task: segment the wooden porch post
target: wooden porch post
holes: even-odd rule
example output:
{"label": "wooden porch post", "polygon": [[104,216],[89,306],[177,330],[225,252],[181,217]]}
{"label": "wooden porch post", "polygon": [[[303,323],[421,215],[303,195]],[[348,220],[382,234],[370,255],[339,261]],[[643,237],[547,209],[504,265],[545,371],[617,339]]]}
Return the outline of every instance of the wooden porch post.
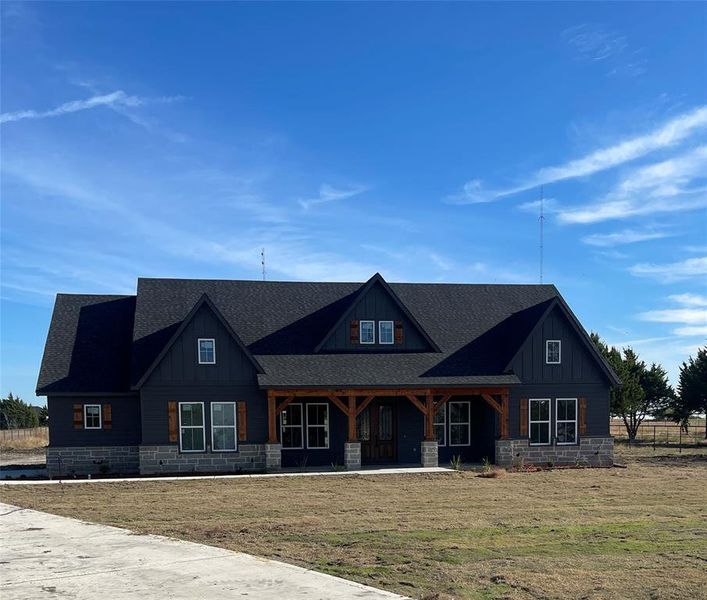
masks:
{"label": "wooden porch post", "polygon": [[269,390],[268,393],[268,444],[278,444],[276,428],[276,398],[273,392]]}
{"label": "wooden porch post", "polygon": [[425,406],[426,410],[425,414],[426,424],[426,430],[425,441],[435,441],[436,439],[434,428],[434,420],[435,412],[433,398],[432,394],[428,393],[426,396],[426,401]]}
{"label": "wooden porch post", "polygon": [[507,392],[501,395],[501,404],[502,408],[501,419],[501,439],[509,439],[509,395]]}
{"label": "wooden porch post", "polygon": [[348,414],[347,412],[348,419],[348,443],[357,442],[356,419],[356,397],[353,395],[348,395]]}

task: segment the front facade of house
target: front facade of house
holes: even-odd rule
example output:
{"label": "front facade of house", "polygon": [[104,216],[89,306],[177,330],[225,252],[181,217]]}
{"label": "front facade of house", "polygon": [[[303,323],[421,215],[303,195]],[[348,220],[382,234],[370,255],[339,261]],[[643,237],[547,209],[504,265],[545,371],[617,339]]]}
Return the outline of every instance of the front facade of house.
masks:
{"label": "front facade of house", "polygon": [[611,465],[614,449],[609,432],[609,390],[619,382],[553,285],[388,284],[378,273],[364,284],[152,279],[139,279],[136,296],[57,295],[36,393],[48,398],[50,437],[47,458],[50,475],[275,471],[283,467],[340,466],[352,469],[375,464],[445,465],[455,456],[467,462],[488,459],[504,466],[521,463]]}

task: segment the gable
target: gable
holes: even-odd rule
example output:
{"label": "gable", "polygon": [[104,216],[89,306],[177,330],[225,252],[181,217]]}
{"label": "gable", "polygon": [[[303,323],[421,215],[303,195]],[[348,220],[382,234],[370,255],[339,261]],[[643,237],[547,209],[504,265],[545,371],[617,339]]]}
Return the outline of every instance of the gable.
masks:
{"label": "gable", "polygon": [[[427,335],[411,314],[379,276],[375,277],[362,287],[357,297],[317,348],[321,353],[342,352],[428,352],[437,350]],[[402,338],[392,344],[381,344],[379,338],[379,321],[392,321],[398,337],[402,332]],[[375,344],[361,344],[358,339],[359,329],[361,321],[374,321]]]}
{"label": "gable", "polygon": [[[256,380],[257,370],[245,350],[237,341],[208,303],[202,302],[170,343],[166,352],[158,359],[145,380],[144,385],[203,384],[253,384]],[[215,340],[216,364],[198,364],[198,338],[209,338]]]}
{"label": "gable", "polygon": [[[606,383],[607,377],[597,357],[589,348],[559,303],[555,303],[538,325],[534,329],[511,362],[511,369],[523,383]],[[546,340],[561,340],[561,364],[546,364]]]}

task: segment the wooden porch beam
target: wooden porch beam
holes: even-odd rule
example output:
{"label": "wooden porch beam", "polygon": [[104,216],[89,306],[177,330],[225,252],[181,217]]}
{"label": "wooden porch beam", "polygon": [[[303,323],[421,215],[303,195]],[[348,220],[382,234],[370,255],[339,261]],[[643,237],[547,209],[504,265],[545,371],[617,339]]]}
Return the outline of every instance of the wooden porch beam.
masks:
{"label": "wooden porch beam", "polygon": [[366,397],[362,403],[356,408],[356,416],[357,416],[367,408],[370,403],[374,400],[375,396],[371,395]]}
{"label": "wooden porch beam", "polygon": [[326,397],[341,410],[344,414],[348,416],[349,412],[349,407],[345,404],[335,395],[331,394],[327,394]]}
{"label": "wooden porch beam", "polygon": [[423,414],[427,414],[427,409],[426,405],[421,402],[416,396],[411,394],[407,394],[406,396]]}
{"label": "wooden porch beam", "polygon": [[356,422],[356,396],[350,395],[348,398],[348,442],[354,442],[358,441],[357,439]]}
{"label": "wooden porch beam", "polygon": [[432,394],[427,394],[425,400],[426,413],[425,414],[425,441],[435,441],[436,439],[434,427],[434,418],[435,414],[434,403],[434,399]]}
{"label": "wooden porch beam", "polygon": [[294,399],[294,397],[293,396],[289,396],[279,404],[276,403],[276,415],[280,414]]}
{"label": "wooden porch beam", "polygon": [[434,410],[435,414],[437,413],[439,409],[449,401],[451,397],[451,395],[444,395],[436,402],[434,406]]}
{"label": "wooden porch beam", "polygon": [[501,404],[502,408],[501,419],[501,439],[507,439],[510,437],[509,430],[509,395],[510,394],[506,393],[501,396]]}
{"label": "wooden porch beam", "polygon": [[481,397],[501,416],[503,410],[501,404],[498,403],[495,398],[488,394],[482,394]]}
{"label": "wooden porch beam", "polygon": [[314,388],[269,389],[267,393],[272,393],[279,397],[301,397],[306,396],[327,398],[331,395],[342,397],[353,395],[362,396],[367,395],[390,397],[424,396],[428,394],[439,395],[445,395],[449,394],[454,396],[467,395],[480,395],[484,394],[499,395],[507,392],[508,388],[504,387],[445,387],[441,388]]}
{"label": "wooden porch beam", "polygon": [[276,427],[276,399],[275,395],[268,392],[268,444],[276,444],[278,443]]}

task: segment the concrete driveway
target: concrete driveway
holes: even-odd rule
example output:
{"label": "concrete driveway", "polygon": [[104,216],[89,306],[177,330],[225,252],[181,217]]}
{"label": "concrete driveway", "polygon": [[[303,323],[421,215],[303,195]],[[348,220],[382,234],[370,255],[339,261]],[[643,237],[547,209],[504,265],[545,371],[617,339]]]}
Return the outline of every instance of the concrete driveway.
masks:
{"label": "concrete driveway", "polygon": [[308,600],[363,599],[373,600],[403,598],[393,594],[342,579],[282,563],[213,547],[158,536],[134,534],[128,530],[89,523],[0,503],[0,597],[4,600],[67,598],[78,599],[184,599],[231,598]]}

